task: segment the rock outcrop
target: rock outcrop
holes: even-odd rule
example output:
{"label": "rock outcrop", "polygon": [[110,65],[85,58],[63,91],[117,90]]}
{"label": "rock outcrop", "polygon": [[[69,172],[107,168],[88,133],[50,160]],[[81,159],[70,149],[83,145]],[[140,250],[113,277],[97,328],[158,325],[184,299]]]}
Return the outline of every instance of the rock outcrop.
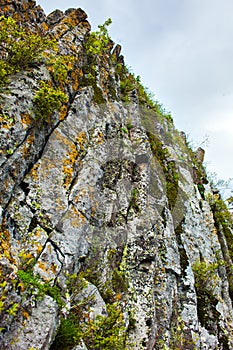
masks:
{"label": "rock outcrop", "polygon": [[[202,165],[204,152],[200,148],[196,153],[191,150],[183,134],[175,129],[171,118],[147,97],[140,82],[127,72],[119,45],[115,47],[104,30],[98,40],[101,45],[90,40],[90,26],[82,9],[69,9],[64,13],[58,10],[46,17],[42,9],[33,1],[7,1],[1,0],[0,11],[3,16],[12,16],[20,25],[56,41],[58,49],[50,48],[43,59],[11,77],[6,87],[1,89],[0,212],[1,233],[0,268],[1,295],[0,300],[0,349],[148,349],[233,349],[232,220],[223,203],[212,192]],[[67,100],[50,115],[35,114],[35,94],[40,88],[42,80],[67,95]],[[62,76],[54,67],[58,61],[65,72]],[[49,60],[48,53],[54,55]]]}

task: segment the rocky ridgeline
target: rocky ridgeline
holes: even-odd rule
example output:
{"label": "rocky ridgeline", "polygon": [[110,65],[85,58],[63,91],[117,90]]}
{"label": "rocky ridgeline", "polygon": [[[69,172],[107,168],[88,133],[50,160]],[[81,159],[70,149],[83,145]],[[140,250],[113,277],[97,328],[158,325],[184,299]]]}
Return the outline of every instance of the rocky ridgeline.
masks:
{"label": "rocky ridgeline", "polygon": [[[90,26],[82,9],[69,9],[64,13],[58,10],[46,17],[42,9],[33,1],[0,1],[1,15],[13,16],[20,25],[55,40],[58,50],[50,49],[54,56],[30,65],[24,70],[12,76],[1,92],[0,205],[1,240],[0,261],[0,349],[77,349],[233,349],[232,270],[232,221],[221,199],[212,193],[202,166],[204,152],[200,149],[195,153],[189,148],[185,136],[176,130],[170,117],[148,98],[139,82],[125,68],[119,45],[115,47],[103,28],[103,47],[90,38]],[[35,96],[41,87],[41,81],[46,82],[47,93],[62,92],[67,97],[61,106],[48,115],[50,102],[40,115],[36,114]],[[47,100],[46,93],[39,103]]]}
{"label": "rocky ridgeline", "polygon": [[42,23],[46,20],[46,16],[42,8],[41,7],[36,5],[36,1],[30,0],[17,1],[11,0],[8,1],[2,0],[0,2],[0,14],[3,15],[8,16],[12,16],[17,20],[22,23],[29,25],[31,28],[34,27],[41,29],[41,23]]}

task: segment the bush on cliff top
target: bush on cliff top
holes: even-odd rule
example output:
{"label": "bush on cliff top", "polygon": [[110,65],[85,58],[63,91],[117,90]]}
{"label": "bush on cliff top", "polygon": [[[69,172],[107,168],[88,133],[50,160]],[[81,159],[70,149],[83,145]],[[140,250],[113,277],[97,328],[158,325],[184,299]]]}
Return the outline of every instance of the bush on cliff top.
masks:
{"label": "bush on cliff top", "polygon": [[0,87],[4,86],[7,82],[9,74],[10,75],[18,72],[29,67],[29,65],[39,61],[41,59],[41,55],[45,50],[46,48],[51,47],[52,43],[50,39],[43,37],[37,34],[31,32],[27,29],[21,28],[19,24],[17,24],[15,20],[10,17],[8,18],[1,16],[0,19]]}

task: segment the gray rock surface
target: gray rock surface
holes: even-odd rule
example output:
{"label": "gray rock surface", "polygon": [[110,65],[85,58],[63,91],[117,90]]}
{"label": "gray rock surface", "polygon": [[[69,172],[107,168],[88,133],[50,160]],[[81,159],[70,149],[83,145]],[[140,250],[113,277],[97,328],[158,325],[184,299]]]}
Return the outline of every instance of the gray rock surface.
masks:
{"label": "gray rock surface", "polygon": [[[109,305],[117,305],[122,311],[127,339],[133,349],[208,349],[233,349],[233,318],[230,269],[232,265],[230,240],[232,229],[229,219],[225,226],[217,225],[211,201],[214,197],[202,166],[204,152],[200,149],[195,153],[190,150],[182,133],[178,132],[169,118],[147,105],[139,103],[139,92],[131,91],[126,98],[122,94],[115,61],[110,61],[112,44],[97,65],[96,87],[84,80],[86,54],[84,46],[90,27],[82,10],[55,11],[46,18],[34,1],[11,1],[9,10],[7,1],[0,1],[0,13],[12,13],[16,5],[20,20],[38,30],[48,31],[58,42],[60,55],[74,55],[76,63],[63,88],[69,98],[65,111],[55,111],[50,120],[38,122],[33,117],[33,97],[42,79],[55,84],[45,64],[10,77],[9,93],[1,94],[0,220],[1,224],[0,280],[1,286],[0,349],[54,349],[54,339],[72,312],[79,318],[79,326],[92,325],[100,317],[109,316]],[[92,344],[81,337],[73,346],[73,350],[94,349]],[[97,90],[101,95],[101,103],[97,103]],[[115,60],[121,57],[114,51]]]}

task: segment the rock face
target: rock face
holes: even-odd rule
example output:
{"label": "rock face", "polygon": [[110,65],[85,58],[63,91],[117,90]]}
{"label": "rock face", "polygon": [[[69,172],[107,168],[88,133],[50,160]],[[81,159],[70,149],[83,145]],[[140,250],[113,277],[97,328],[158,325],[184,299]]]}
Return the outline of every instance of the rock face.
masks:
{"label": "rock face", "polygon": [[[233,349],[232,268],[232,221],[224,207],[220,207],[220,199],[213,195],[202,166],[204,150],[198,150],[196,154],[189,148],[184,135],[176,130],[170,117],[145,97],[142,87],[125,69],[119,45],[114,49],[110,39],[99,52],[95,46],[91,54],[89,37],[90,26],[82,9],[69,9],[65,13],[56,10],[46,18],[42,9],[33,1],[0,1],[0,14],[13,16],[22,25],[55,39],[58,44],[57,57],[68,58],[66,79],[59,85],[54,76],[53,67],[44,61],[12,76],[6,90],[1,93],[0,219],[1,225],[0,276],[1,289],[0,304],[0,349],[191,349]],[[62,88],[69,101],[47,118],[35,118],[34,97],[41,80],[49,82],[50,86]]]}

